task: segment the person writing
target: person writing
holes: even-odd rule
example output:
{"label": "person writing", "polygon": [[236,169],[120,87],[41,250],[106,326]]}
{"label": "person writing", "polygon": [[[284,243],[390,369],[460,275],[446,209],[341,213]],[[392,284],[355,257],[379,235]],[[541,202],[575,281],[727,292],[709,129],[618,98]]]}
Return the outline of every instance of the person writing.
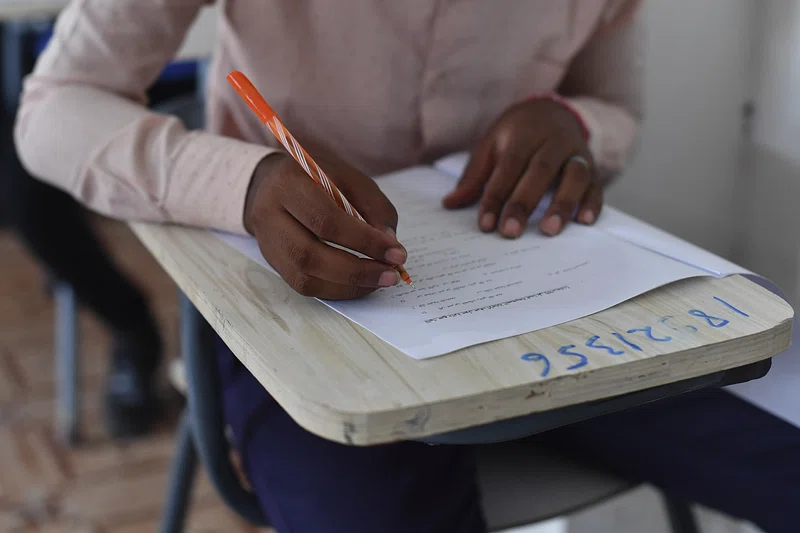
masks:
{"label": "person writing", "polygon": [[[211,70],[206,131],[186,131],[178,119],[145,110],[144,91],[175,53],[205,0],[74,0],[59,18],[54,38],[26,83],[15,132],[20,157],[33,175],[68,192],[94,210],[116,218],[188,225],[255,236],[265,258],[294,290],[303,295],[329,299],[356,298],[399,281],[393,265],[403,265],[408,254],[397,238],[398,213],[370,177],[466,150],[472,154],[462,178],[442,203],[451,210],[478,204],[477,229],[515,239],[529,230],[557,237],[567,223],[592,224],[601,214],[604,187],[621,173],[632,150],[641,113],[640,2],[624,0],[494,2],[439,0],[329,2],[277,0],[221,2],[220,30]],[[298,427],[220,341],[218,366],[225,390],[225,411],[250,482],[278,532],[484,532],[486,528],[469,448],[405,442],[366,448],[348,447],[319,438]],[[787,458],[800,450],[800,431],[721,390],[686,395],[541,434],[542,443],[587,457],[623,475],[650,482],[689,499],[753,521],[769,533],[794,530],[795,497],[800,495],[800,464]],[[232,70],[245,71],[293,133],[367,221],[365,225],[338,208],[276,141],[224,80]],[[553,200],[538,228],[527,228],[528,216],[548,190],[554,190]],[[366,255],[362,259],[323,243],[330,241]],[[745,484],[756,496],[736,488]]]}

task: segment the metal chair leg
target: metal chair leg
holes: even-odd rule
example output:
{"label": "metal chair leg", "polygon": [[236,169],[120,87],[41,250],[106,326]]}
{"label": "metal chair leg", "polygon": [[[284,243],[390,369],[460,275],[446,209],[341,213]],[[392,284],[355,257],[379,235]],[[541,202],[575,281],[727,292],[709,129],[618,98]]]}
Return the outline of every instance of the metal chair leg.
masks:
{"label": "metal chair leg", "polygon": [[54,290],[55,321],[56,385],[57,389],[56,393],[57,411],[56,422],[57,426],[56,430],[60,440],[70,445],[78,444],[79,436],[81,407],[80,396],[80,377],[78,307],[77,300],[73,289],[69,284],[58,282]]}
{"label": "metal chair leg", "polygon": [[185,295],[179,292],[181,319],[181,349],[186,372],[188,406],[186,412],[191,418],[193,436],[198,456],[211,483],[226,504],[250,524],[259,527],[266,527],[270,525],[255,494],[244,489],[230,461],[230,445],[225,436],[223,396],[220,380],[216,372],[215,335],[212,328]]}
{"label": "metal chair leg", "polygon": [[699,533],[699,528],[694,514],[689,504],[684,500],[665,494],[664,497],[665,505],[671,527],[672,533]]}
{"label": "metal chair leg", "polygon": [[190,417],[188,411],[183,414],[178,428],[175,454],[172,460],[169,483],[167,492],[165,508],[160,527],[160,533],[183,533],[194,481],[197,470],[197,455],[193,439]]}

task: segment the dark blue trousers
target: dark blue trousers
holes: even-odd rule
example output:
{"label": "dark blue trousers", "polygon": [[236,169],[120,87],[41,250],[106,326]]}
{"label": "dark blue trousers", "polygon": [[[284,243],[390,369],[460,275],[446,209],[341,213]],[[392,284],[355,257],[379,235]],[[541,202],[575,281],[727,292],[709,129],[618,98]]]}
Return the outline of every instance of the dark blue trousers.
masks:
{"label": "dark blue trousers", "polygon": [[[223,348],[219,355],[226,413],[247,473],[265,511],[279,533],[482,533],[486,532],[470,446],[433,446],[411,442],[357,448],[328,441],[303,430],[288,416],[228,350]],[[785,422],[720,389],[695,392],[568,426],[541,435],[541,445],[579,456],[633,480],[650,483],[683,498],[753,522],[767,533],[797,533],[800,529],[800,430]]]}

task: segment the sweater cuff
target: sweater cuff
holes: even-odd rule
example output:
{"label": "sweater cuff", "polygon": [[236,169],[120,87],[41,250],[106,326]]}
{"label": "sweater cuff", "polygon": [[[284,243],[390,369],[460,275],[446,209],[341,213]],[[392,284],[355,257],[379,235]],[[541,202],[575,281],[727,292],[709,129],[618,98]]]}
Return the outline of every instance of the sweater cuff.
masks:
{"label": "sweater cuff", "polygon": [[626,163],[636,136],[638,122],[621,108],[592,98],[568,98],[569,102],[582,117],[590,134],[588,146],[597,167],[605,173],[616,174],[622,171]]}
{"label": "sweater cuff", "polygon": [[590,152],[596,160],[601,150],[600,145],[602,138],[601,126],[596,117],[587,107],[583,105],[581,99],[577,98],[571,98],[565,97],[564,101],[569,107],[575,115],[580,117],[585,133],[585,138]]}
{"label": "sweater cuff", "polygon": [[246,196],[251,179],[257,166],[266,156],[277,151],[276,149],[204,132],[191,132],[173,159],[173,163],[169,171],[169,184],[164,201],[164,210],[172,222],[243,235],[247,235],[243,219]]}

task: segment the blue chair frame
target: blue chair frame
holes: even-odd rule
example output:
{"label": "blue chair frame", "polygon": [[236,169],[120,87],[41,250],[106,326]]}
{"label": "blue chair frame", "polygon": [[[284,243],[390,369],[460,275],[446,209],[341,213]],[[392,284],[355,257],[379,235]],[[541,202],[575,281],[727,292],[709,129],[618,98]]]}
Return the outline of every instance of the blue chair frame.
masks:
{"label": "blue chair frame", "polygon": [[216,364],[214,349],[215,345],[215,333],[184,293],[179,293],[181,348],[187,383],[187,406],[182,416],[177,433],[176,447],[166,499],[166,505],[160,528],[160,533],[183,533],[190,494],[197,468],[198,456],[212,484],[225,503],[238,514],[254,526],[263,527],[270,525],[263,513],[256,497],[242,487],[230,461],[230,445],[226,437],[221,397],[222,393],[218,373],[214,371]]}
{"label": "blue chair frame", "polygon": [[[78,325],[79,303],[72,287],[64,280],[52,280],[54,307],[54,354],[56,373],[56,432],[60,440],[70,445],[76,445],[80,438],[81,415],[80,372],[80,334]],[[2,104],[10,116],[14,115],[22,88],[22,81],[46,46],[52,36],[53,24],[51,20],[8,22],[0,25],[2,40],[0,45],[2,64]],[[197,61],[176,61],[167,66],[159,77],[159,82],[168,82],[190,78],[198,79],[199,83],[203,82],[204,70]]]}
{"label": "blue chair frame", "polygon": [[[80,359],[79,355],[80,335],[78,324],[78,304],[75,293],[70,285],[59,280],[52,280],[51,284],[54,302],[54,361],[56,372],[56,432],[60,440],[72,445],[78,442],[81,422],[80,372]],[[13,116],[22,88],[22,80],[33,64],[40,51],[39,37],[50,28],[50,21],[5,22],[1,27],[2,41],[0,48],[2,52],[2,103],[8,116]]]}

